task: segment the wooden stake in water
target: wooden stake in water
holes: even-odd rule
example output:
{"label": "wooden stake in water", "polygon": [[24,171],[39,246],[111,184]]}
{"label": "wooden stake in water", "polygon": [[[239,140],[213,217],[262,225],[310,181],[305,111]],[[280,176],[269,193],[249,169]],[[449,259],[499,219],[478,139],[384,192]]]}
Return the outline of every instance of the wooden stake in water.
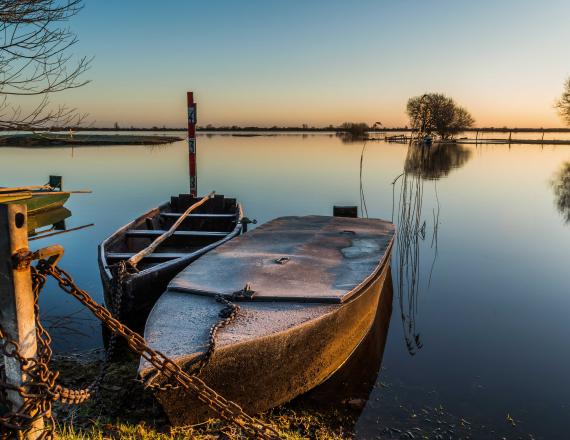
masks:
{"label": "wooden stake in water", "polygon": [[[19,269],[14,267],[12,256],[19,250],[28,250],[27,221],[27,205],[11,204],[0,205],[0,324],[4,330],[8,339],[14,340],[19,344],[20,352],[24,357],[30,358],[36,356],[37,350],[34,304],[34,297],[32,289],[31,272],[29,267]],[[21,370],[19,361],[11,357],[4,357],[6,380],[10,385],[21,386],[26,380],[25,373]],[[8,391],[8,398],[13,410],[18,411],[24,402],[22,397],[14,391]],[[33,440],[39,437],[43,430],[44,424],[41,418],[34,422],[31,432],[25,438]]]}
{"label": "wooden stake in water", "polygon": [[196,110],[197,108],[193,98],[193,92],[187,92],[188,122],[188,137],[189,159],[190,192],[190,196],[197,197],[197,176],[196,153],[196,129],[197,115]]}

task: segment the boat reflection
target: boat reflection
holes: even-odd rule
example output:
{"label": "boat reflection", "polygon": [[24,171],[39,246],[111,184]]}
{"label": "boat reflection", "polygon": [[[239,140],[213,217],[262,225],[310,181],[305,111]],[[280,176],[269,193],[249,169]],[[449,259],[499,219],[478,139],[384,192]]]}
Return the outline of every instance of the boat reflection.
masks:
{"label": "boat reflection", "polygon": [[556,173],[554,178],[551,182],[555,197],[555,203],[558,210],[566,223],[570,224],[570,162],[566,162],[561,166],[560,170]]}
{"label": "boat reflection", "polygon": [[59,207],[57,208],[32,214],[28,218],[28,233],[29,237],[41,236],[42,235],[54,231],[62,231],[66,229],[66,224],[65,220],[73,215],[70,210],[64,207]]}
{"label": "boat reflection", "polygon": [[367,334],[346,362],[331,376],[322,384],[296,399],[297,403],[307,404],[313,407],[325,409],[338,407],[340,405],[348,405],[359,412],[363,409],[376,382],[380,370],[392,312],[393,294],[393,286],[392,277],[389,271],[381,293],[377,310],[372,326]]}
{"label": "boat reflection", "polygon": [[73,215],[70,210],[64,207],[59,207],[31,214],[28,218],[28,236],[30,241],[36,240],[79,230],[93,226],[95,224],[91,223],[71,228],[67,228],[66,220]]}
{"label": "boat reflection", "polygon": [[465,165],[471,157],[471,150],[467,149],[462,145],[454,143],[435,143],[431,145],[420,144],[410,145],[404,167],[405,172],[418,176],[426,180],[432,180],[439,179],[446,176],[454,169],[459,168]]}

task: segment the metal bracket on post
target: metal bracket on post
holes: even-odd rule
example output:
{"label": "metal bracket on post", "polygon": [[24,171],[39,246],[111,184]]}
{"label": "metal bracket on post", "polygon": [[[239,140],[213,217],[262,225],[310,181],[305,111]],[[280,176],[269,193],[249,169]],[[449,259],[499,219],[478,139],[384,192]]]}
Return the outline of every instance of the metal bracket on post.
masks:
{"label": "metal bracket on post", "polygon": [[13,270],[20,271],[29,270],[32,261],[37,260],[44,260],[51,266],[57,265],[64,253],[64,248],[60,245],[52,245],[33,252],[26,248],[18,249],[12,256]]}
{"label": "metal bracket on post", "polygon": [[[27,220],[27,205],[8,204],[0,206],[0,324],[8,339],[15,341],[18,345],[20,354],[26,358],[34,358],[37,354],[37,346],[34,301],[30,266],[32,255],[28,249]],[[5,378],[8,385],[17,389],[27,382],[26,372],[22,370],[19,360],[13,357],[4,356]],[[25,405],[24,397],[19,393],[9,389],[6,394],[13,411],[17,411]],[[44,422],[42,418],[35,419],[26,438],[32,440],[39,438],[44,430]]]}

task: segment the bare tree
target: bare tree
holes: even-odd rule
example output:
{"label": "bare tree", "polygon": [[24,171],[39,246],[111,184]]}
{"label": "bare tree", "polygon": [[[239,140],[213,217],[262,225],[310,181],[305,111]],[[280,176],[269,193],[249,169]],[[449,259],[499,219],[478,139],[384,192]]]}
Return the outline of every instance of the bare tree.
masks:
{"label": "bare tree", "polygon": [[[77,43],[77,37],[65,24],[70,18],[78,13],[82,7],[82,0],[0,0],[0,129],[11,129],[16,130],[45,128],[55,125],[60,126],[79,125],[85,117],[74,109],[63,106],[51,107],[49,99],[51,94],[85,85],[88,81],[81,79],[81,75],[88,69],[91,59],[84,57],[75,60],[69,49]],[[26,101],[26,110],[22,106],[22,101]]]}
{"label": "bare tree", "polygon": [[565,81],[564,90],[560,99],[556,102],[556,106],[558,109],[560,115],[569,126],[570,124],[570,77]]}
{"label": "bare tree", "polygon": [[451,138],[462,130],[473,126],[474,120],[468,111],[462,107],[458,106],[453,99],[442,94],[434,93],[430,93],[408,99],[407,107],[407,113],[410,119],[411,125],[413,130],[417,131],[422,135],[430,135],[434,134],[438,135],[443,139],[447,139]]}

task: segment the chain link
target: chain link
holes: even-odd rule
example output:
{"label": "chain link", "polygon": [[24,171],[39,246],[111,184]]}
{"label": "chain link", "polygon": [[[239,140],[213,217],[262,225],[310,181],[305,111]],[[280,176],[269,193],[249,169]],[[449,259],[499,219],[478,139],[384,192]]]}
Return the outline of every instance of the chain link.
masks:
{"label": "chain link", "polygon": [[[175,384],[194,394],[200,401],[208,406],[222,418],[240,427],[248,438],[271,439],[280,439],[279,433],[272,427],[246,414],[240,406],[234,402],[227,400],[205,384],[199,377],[187,373],[179,366],[163,354],[150,348],[142,336],[120,323],[109,310],[95,302],[87,292],[77,287],[71,276],[59,267],[52,265],[41,259],[37,267],[41,274],[50,275],[58,281],[60,288],[78,300],[99,319],[114,333],[124,338],[130,348],[156,368],[165,378],[167,382]],[[229,301],[224,299],[232,310],[225,319],[212,328],[210,336],[214,341],[217,330],[234,319],[239,308]]]}
{"label": "chain link", "polygon": [[[186,366],[193,376],[199,376],[204,368],[209,362],[214,353],[217,342],[216,337],[219,330],[227,326],[236,319],[240,309],[240,307],[223,296],[218,294],[215,298],[217,302],[226,306],[217,314],[221,319],[210,328],[209,337],[208,348],[205,353],[198,357],[194,363]],[[162,372],[160,370],[142,382],[145,387],[158,391],[169,391],[180,388],[180,385],[166,381],[163,383],[157,383],[158,378],[162,376]]]}
{"label": "chain link", "polygon": [[0,373],[0,396],[3,402],[8,403],[8,393],[13,392],[18,394],[23,402],[22,406],[17,409],[13,408],[0,417],[0,432],[2,440],[15,432],[19,432],[25,437],[34,427],[34,422],[43,417],[44,423],[44,430],[38,437],[43,440],[53,438],[54,421],[52,415],[52,402],[58,400],[66,404],[78,404],[88,400],[91,394],[90,388],[76,390],[64,387],[56,382],[60,372],[52,371],[49,366],[52,356],[51,343],[52,339],[41,323],[39,316],[39,295],[46,281],[46,275],[41,273],[32,267],[31,271],[34,300],[34,309],[37,349],[35,358],[28,358],[22,355],[17,341],[9,339],[5,331],[0,326],[0,354],[7,358],[14,358],[18,363],[24,379],[22,384],[18,387],[8,384],[4,367]]}
{"label": "chain link", "polygon": [[[18,388],[7,384],[4,369],[0,367],[0,398],[7,403],[9,391],[17,393],[24,403],[16,410],[12,409],[0,417],[0,438],[6,439],[18,432],[18,437],[25,437],[33,428],[35,420],[44,419],[44,429],[37,438],[41,440],[53,439],[54,420],[52,414],[52,402],[59,400],[63,403],[72,404],[83,403],[99,390],[103,378],[108,368],[117,336],[123,337],[130,349],[145,359],[156,368],[159,373],[165,377],[166,385],[159,387],[154,385],[150,387],[165,390],[181,387],[192,393],[202,402],[218,413],[220,417],[239,426],[248,438],[271,439],[280,439],[279,433],[271,427],[245,413],[239,405],[224,398],[209,387],[195,374],[199,374],[210,359],[215,349],[217,332],[235,319],[240,308],[222,296],[215,297],[217,301],[225,305],[220,314],[221,320],[211,328],[209,338],[209,347],[198,363],[192,374],[187,373],[171,360],[161,353],[150,348],[141,336],[122,324],[112,315],[119,316],[122,295],[121,286],[116,286],[112,307],[113,313],[95,302],[86,291],[79,289],[68,273],[44,260],[40,260],[37,267],[31,267],[33,289],[37,348],[37,355],[33,358],[27,358],[21,355],[20,348],[17,342],[8,338],[4,330],[0,326],[0,354],[8,358],[14,358],[19,364],[25,380]],[[59,372],[50,370],[49,365],[52,356],[51,343],[52,339],[41,323],[39,317],[39,294],[45,284],[48,275],[56,279],[61,289],[76,298],[111,330],[112,335],[100,375],[88,388],[77,390],[66,388],[57,383]],[[117,278],[121,282],[126,268],[118,267]],[[236,297],[243,292],[236,292]]]}

